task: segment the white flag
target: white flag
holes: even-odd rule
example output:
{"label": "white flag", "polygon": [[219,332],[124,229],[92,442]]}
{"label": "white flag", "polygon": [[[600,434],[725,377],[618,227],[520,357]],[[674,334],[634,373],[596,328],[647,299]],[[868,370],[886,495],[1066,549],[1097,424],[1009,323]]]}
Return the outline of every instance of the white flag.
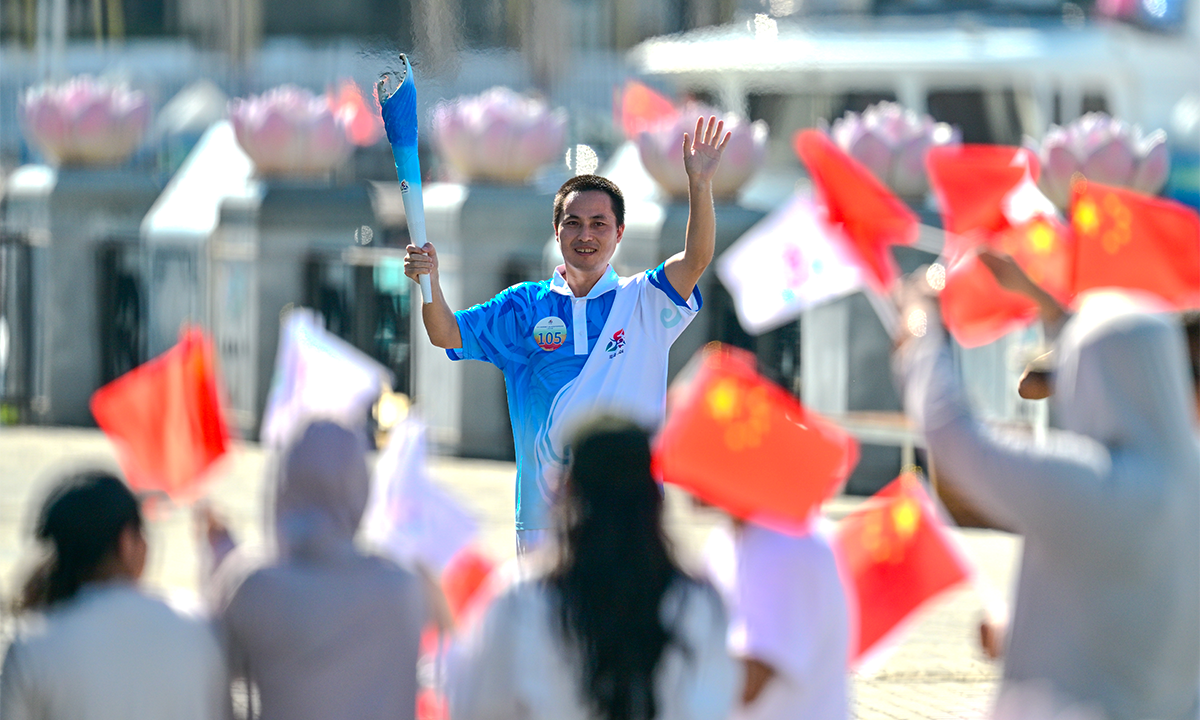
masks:
{"label": "white flag", "polygon": [[478,527],[474,518],[445,491],[433,483],[428,473],[424,423],[411,415],[393,428],[388,445],[377,461],[375,468],[372,495],[364,519],[364,528],[367,539],[390,556],[401,562],[419,561],[439,575],[449,560],[477,536]]}
{"label": "white flag", "polygon": [[385,383],[390,387],[392,374],[384,366],[323,328],[314,312],[308,309],[297,309],[290,312],[282,325],[274,375],[264,414],[260,437],[262,444],[282,447],[298,427],[317,417],[331,419],[352,428],[362,427],[368,410],[378,399]]}
{"label": "white flag", "polygon": [[717,274],[734,299],[740,323],[749,334],[757,335],[789,322],[814,305],[846,295],[864,287],[862,269],[852,259],[843,242],[825,222],[820,209],[807,197],[795,195],[785,204],[755,225],[718,259]]}

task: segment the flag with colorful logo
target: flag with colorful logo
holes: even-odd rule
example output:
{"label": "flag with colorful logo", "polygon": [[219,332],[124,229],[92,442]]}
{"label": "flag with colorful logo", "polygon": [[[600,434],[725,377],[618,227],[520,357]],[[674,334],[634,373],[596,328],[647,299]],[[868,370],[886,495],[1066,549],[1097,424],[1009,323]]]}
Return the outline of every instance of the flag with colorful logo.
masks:
{"label": "flag with colorful logo", "polygon": [[858,667],[889,643],[918,609],[942,593],[968,580],[973,573],[970,563],[960,552],[932,502],[916,476],[907,473],[894,480],[840,521],[833,545],[847,589],[847,597],[853,604],[850,663]]}
{"label": "flag with colorful logo", "polygon": [[384,386],[391,387],[391,372],[366,354],[324,329],[315,312],[308,309],[295,309],[288,313],[281,327],[274,375],[263,418],[260,437],[264,444],[282,447],[296,429],[316,417],[331,419],[353,428],[363,426],[369,409],[379,397]]}
{"label": "flag with colorful logo", "polygon": [[699,368],[687,387],[671,397],[673,407],[655,445],[655,470],[664,481],[683,487],[700,499],[740,517],[784,530],[801,526],[821,503],[837,491],[857,462],[858,447],[854,437],[804,407],[790,394],[757,373],[754,357],[744,350],[714,344],[703,350]]}
{"label": "flag with colorful logo", "polygon": [[917,216],[865,167],[843,151],[822,132],[813,129],[798,132],[794,139],[795,150],[808,169],[826,212],[826,220],[832,228],[839,229],[853,256],[863,267],[865,280],[874,292],[885,293],[898,277],[898,269],[891,253],[892,245],[910,245],[916,241],[918,232]]}
{"label": "flag with colorful logo", "polygon": [[1200,308],[1200,215],[1196,210],[1170,200],[1150,197],[1125,189],[1108,186],[1084,180],[1076,182],[1072,189],[1071,220],[1078,246],[1074,270],[1074,292],[1079,293],[1093,288],[1116,287],[1146,291],[1158,295],[1178,309]]}
{"label": "flag with colorful logo", "polygon": [[734,300],[740,324],[750,334],[757,335],[789,322],[806,309],[861,289],[864,285],[863,271],[842,242],[837,239],[823,218],[821,210],[808,198],[798,194],[753,227],[717,259],[717,274]]}
{"label": "flag with colorful logo", "polygon": [[372,495],[363,519],[365,536],[392,557],[404,563],[419,561],[436,573],[440,573],[450,560],[476,537],[479,528],[471,514],[430,478],[427,464],[426,429],[422,421],[411,415],[392,428],[387,447],[376,462]]}
{"label": "flag with colorful logo", "polygon": [[194,499],[211,468],[228,451],[230,436],[222,406],[222,396],[211,343],[205,333],[197,327],[184,330],[179,343],[160,356],[141,365],[97,390],[90,399],[90,409],[98,425],[115,445],[121,467],[131,488],[141,491],[161,491],[177,501]]}

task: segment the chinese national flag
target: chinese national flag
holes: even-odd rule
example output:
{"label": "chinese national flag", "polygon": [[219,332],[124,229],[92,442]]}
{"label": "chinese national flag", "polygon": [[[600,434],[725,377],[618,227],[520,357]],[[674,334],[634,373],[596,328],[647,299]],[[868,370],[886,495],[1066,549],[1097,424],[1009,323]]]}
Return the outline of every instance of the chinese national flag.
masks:
{"label": "chinese national flag", "polygon": [[839,148],[821,131],[805,130],[796,134],[794,141],[795,150],[806,166],[825,204],[829,223],[841,227],[867,272],[866,277],[876,291],[886,291],[899,275],[890,248],[894,244],[912,244],[916,240],[918,229],[917,216],[866,168]]}
{"label": "chinese national flag", "polygon": [[857,510],[843,518],[837,529],[834,546],[849,597],[855,600],[857,607],[857,631],[852,641],[851,665],[857,665],[901,624],[926,602],[969,578],[971,570],[965,559],[958,553],[948,532],[939,519],[935,508],[915,476],[904,474],[883,488]]}
{"label": "chinese national flag", "polygon": [[1081,180],[1073,186],[1071,208],[1072,224],[1077,240],[1074,289],[1077,293],[1097,287],[1117,287],[1143,290],[1161,296],[1178,309],[1200,308],[1200,217],[1195,210],[1173,201],[1145,196],[1132,191]]}
{"label": "chinese national flag", "polygon": [[858,459],[857,443],[849,434],[803,407],[794,397],[757,373],[753,356],[743,350],[719,346],[705,350],[698,371],[673,408],[655,446],[655,465],[663,480],[683,487],[702,500],[744,519],[795,526],[805,521],[813,510],[840,486]]}
{"label": "chinese national flag", "polygon": [[977,250],[984,247],[1012,256],[1029,277],[1062,302],[1068,302],[1073,246],[1068,228],[1058,221],[1052,204],[1038,190],[1035,183],[1039,168],[1035,155],[1022,148],[982,145],[931,148],[925,159],[931,183],[941,209],[946,236],[947,277],[940,299],[947,328],[959,343],[967,347],[983,346],[1035,320],[1039,311],[1034,301],[1001,288],[989,271],[977,259]]}
{"label": "chinese national flag", "polygon": [[113,442],[129,484],[136,490],[160,490],[177,500],[193,498],[204,474],[228,449],[229,435],[220,403],[211,343],[200,329],[190,329],[184,333],[179,343],[162,355],[138,367],[97,390],[91,398],[90,407],[98,425]]}
{"label": "chinese national flag", "polygon": [[975,231],[998,232],[1009,228],[1012,224],[1005,211],[1005,201],[1027,174],[1036,183],[1039,169],[1036,157],[1026,149],[992,145],[963,145],[932,147],[926,155],[926,165],[932,189],[937,198],[946,232],[959,235]]}
{"label": "chinese national flag", "polygon": [[1073,248],[1073,239],[1068,228],[1055,218],[1039,216],[1029,221],[986,237],[974,232],[968,235],[947,235],[945,251],[948,266],[945,286],[939,295],[942,312],[947,328],[958,342],[966,347],[975,347],[987,344],[1035,320],[1039,310],[1033,300],[1002,288],[977,257],[978,247],[986,247],[1010,255],[1034,282],[1065,304],[1070,300],[1069,286]]}
{"label": "chinese national flag", "polygon": [[442,588],[451,611],[456,621],[461,621],[468,613],[473,605],[486,605],[491,599],[486,584],[495,568],[495,562],[472,547],[468,547],[461,550],[448,562],[441,575]]}

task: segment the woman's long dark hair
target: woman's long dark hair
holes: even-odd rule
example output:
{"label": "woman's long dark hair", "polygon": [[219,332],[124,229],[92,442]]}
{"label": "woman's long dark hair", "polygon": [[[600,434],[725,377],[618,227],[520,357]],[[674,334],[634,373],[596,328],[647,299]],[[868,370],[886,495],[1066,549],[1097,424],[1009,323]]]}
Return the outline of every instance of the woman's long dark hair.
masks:
{"label": "woman's long dark hair", "polygon": [[140,531],[143,522],[137,498],[121,480],[107,472],[88,470],[67,476],[54,487],[41,508],[35,528],[36,538],[49,544],[51,552],[48,558],[34,570],[25,584],[18,605],[25,610],[47,607],[71,599],[85,582],[93,578],[102,563],[117,552],[121,532],[128,526]]}
{"label": "woman's long dark hair", "polygon": [[649,438],[645,430],[625,420],[608,417],[595,419],[580,430],[571,446],[571,462],[557,508],[558,559],[547,581],[555,593],[563,637],[580,653],[583,696],[595,714],[608,720],[649,720],[657,715],[654,691],[656,669],[666,647],[675,640],[661,618],[662,598],[672,583],[685,576],[673,559],[662,525],[663,495],[651,476]]}

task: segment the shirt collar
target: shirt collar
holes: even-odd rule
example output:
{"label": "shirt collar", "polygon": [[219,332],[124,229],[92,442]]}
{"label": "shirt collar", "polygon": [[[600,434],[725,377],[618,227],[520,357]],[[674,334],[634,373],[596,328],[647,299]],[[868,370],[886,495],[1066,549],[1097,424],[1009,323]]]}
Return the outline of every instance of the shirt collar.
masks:
{"label": "shirt collar", "polygon": [[[619,276],[610,264],[608,265],[605,273],[596,283],[586,296],[586,299],[594,299],[617,287],[619,283]],[[550,291],[571,297],[575,297],[564,276],[565,265],[559,265],[555,270],[550,282]]]}

